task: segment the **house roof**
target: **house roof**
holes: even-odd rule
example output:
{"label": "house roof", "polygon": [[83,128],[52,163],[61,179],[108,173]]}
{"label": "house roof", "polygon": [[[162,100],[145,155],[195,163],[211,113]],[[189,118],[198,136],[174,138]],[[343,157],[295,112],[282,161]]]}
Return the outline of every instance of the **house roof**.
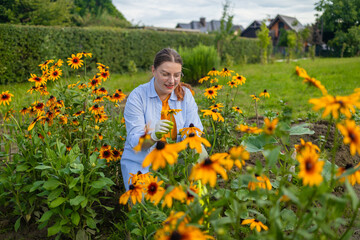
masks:
{"label": "house roof", "polygon": [[268,27],[269,29],[279,20],[281,20],[293,30],[297,32],[303,29],[304,27],[296,18],[283,15],[278,14],[271,22]]}
{"label": "house roof", "polygon": [[[205,22],[197,21],[192,21],[189,23],[178,23],[176,26],[176,28],[190,29],[197,29],[201,31],[199,32],[204,32],[204,33],[208,32],[219,31],[221,26],[221,21],[219,20],[211,20],[210,22],[206,22],[206,20],[204,25],[203,23]],[[240,25],[233,25],[232,28],[233,31],[240,29],[242,30],[244,28]]]}
{"label": "house roof", "polygon": [[256,30],[260,29],[261,23],[263,21],[258,20],[254,20],[248,27],[241,32],[241,36],[244,36],[256,38]]}

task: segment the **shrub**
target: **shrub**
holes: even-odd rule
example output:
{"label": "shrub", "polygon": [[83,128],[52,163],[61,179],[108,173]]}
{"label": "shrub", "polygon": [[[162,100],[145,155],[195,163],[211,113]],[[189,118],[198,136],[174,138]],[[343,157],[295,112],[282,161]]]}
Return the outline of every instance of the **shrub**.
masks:
{"label": "shrub", "polygon": [[182,56],[183,62],[184,82],[186,82],[194,85],[198,83],[198,80],[207,74],[208,70],[218,66],[220,60],[216,50],[214,47],[205,46],[201,44],[196,47],[192,49],[186,48],[180,48],[178,53]]}

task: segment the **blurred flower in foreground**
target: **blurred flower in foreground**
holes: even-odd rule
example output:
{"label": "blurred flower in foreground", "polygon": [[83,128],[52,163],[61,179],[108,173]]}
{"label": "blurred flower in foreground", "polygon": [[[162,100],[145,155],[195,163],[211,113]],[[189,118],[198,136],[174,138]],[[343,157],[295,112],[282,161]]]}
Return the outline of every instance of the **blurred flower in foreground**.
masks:
{"label": "blurred flower in foreground", "polygon": [[318,161],[319,155],[314,148],[306,147],[301,151],[301,154],[297,154],[297,159],[300,163],[300,171],[298,175],[303,181],[303,184],[311,186],[315,185],[319,186],[323,179],[321,173],[324,165],[324,161]]}
{"label": "blurred flower in foreground", "polygon": [[0,105],[3,104],[4,104],[4,107],[6,103],[8,106],[11,101],[11,97],[14,97],[14,95],[10,93],[8,92],[10,91],[4,91],[6,92],[2,92],[0,96]]}
{"label": "blurred flower in foreground", "polygon": [[227,180],[227,174],[225,170],[221,165],[221,160],[213,160],[211,156],[203,161],[197,164],[193,167],[191,172],[190,179],[197,180],[201,180],[202,184],[206,184],[208,181],[210,185],[212,187],[216,186],[217,174],[219,174],[222,176],[224,180]]}
{"label": "blurred flower in foreground", "polygon": [[261,230],[261,228],[265,230],[266,232],[268,229],[269,228],[260,221],[255,219],[246,219],[242,221],[241,225],[245,225],[250,224],[250,228],[252,231],[255,227],[258,232],[262,231]]}
{"label": "blurred flower in foreground", "polygon": [[347,120],[346,119],[345,124],[337,124],[337,127],[340,131],[344,137],[343,141],[345,145],[346,144],[350,144],[350,151],[351,155],[355,155],[356,153],[357,152],[360,156],[360,127],[356,125],[355,121],[351,120]]}

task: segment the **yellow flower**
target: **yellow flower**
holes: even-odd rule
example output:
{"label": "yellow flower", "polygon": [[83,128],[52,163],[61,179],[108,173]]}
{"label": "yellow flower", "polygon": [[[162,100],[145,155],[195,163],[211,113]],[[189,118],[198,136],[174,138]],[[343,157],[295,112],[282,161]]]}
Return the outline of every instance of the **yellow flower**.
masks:
{"label": "yellow flower", "polygon": [[85,112],[83,111],[79,111],[75,113],[72,115],[77,117],[83,114]]}
{"label": "yellow flower", "polygon": [[310,78],[305,69],[304,69],[300,67],[296,66],[296,74],[301,77],[304,78]]}
{"label": "yellow flower", "polygon": [[211,87],[212,89],[218,91],[216,90],[221,90],[223,87],[223,85],[219,85],[217,84]]}
{"label": "yellow flower", "polygon": [[63,62],[60,58],[54,65],[54,66],[59,67],[61,67],[63,63]]}
{"label": "yellow flower", "polygon": [[83,51],[84,52],[79,53],[82,55],[80,56],[89,57],[91,58],[92,57],[92,53],[88,53]]}
{"label": "yellow flower", "polygon": [[[214,78],[210,80],[210,82],[211,84],[219,82],[218,81],[218,79],[216,78]],[[222,85],[221,84],[221,86],[222,86]]]}
{"label": "yellow flower", "polygon": [[215,76],[219,75],[219,71],[216,70],[214,66],[212,69],[212,70],[209,71],[207,75],[214,76]]}
{"label": "yellow flower", "polygon": [[115,92],[117,93],[115,93],[111,96],[110,101],[115,102],[119,102],[119,103],[123,100],[125,99],[126,95],[121,92],[122,93]]}
{"label": "yellow flower", "polygon": [[246,219],[242,221],[241,225],[245,225],[250,224],[250,228],[252,231],[255,227],[258,232],[260,232],[263,228],[266,232],[268,229],[269,228],[260,221],[255,219]]}
{"label": "yellow flower", "polygon": [[[356,183],[360,184],[360,168],[359,170],[360,164],[357,164],[355,167],[356,168],[358,168],[358,170],[351,174],[346,176],[347,179],[349,180],[350,184],[355,185],[355,183]],[[343,182],[345,181],[345,177],[342,177],[340,176],[343,174],[348,170],[353,169],[354,167],[352,164],[346,164],[346,166],[344,167],[339,167],[336,174],[337,177],[341,177],[339,180],[341,181],[339,182]]]}
{"label": "yellow flower", "polygon": [[49,78],[52,80],[57,80],[62,74],[62,70],[57,68],[52,70],[51,69]]}
{"label": "yellow flower", "polygon": [[167,118],[177,114],[179,112],[183,110],[181,109],[171,109],[167,110],[161,111],[161,115],[165,117],[166,120]]}
{"label": "yellow flower", "polygon": [[258,134],[262,132],[263,130],[264,129],[260,129],[256,127],[247,126],[247,125],[240,124],[240,125],[236,127],[236,130],[247,133],[256,134]]}
{"label": "yellow flower", "polygon": [[324,113],[323,111],[322,117],[324,118],[331,113],[334,118],[338,119],[340,113],[344,114],[347,118],[351,118],[353,112],[354,114],[355,112],[355,107],[360,107],[360,104],[359,99],[355,94],[348,96],[333,96],[327,95],[323,97],[316,99],[310,99],[309,102],[310,103],[314,105],[313,110],[317,111],[320,109],[325,108]]}
{"label": "yellow flower", "polygon": [[184,139],[183,142],[189,145],[189,148],[194,149],[196,149],[197,154],[202,152],[202,148],[201,144],[203,144],[207,147],[210,147],[211,145],[208,141],[207,139],[200,137],[196,134],[194,133],[190,133],[187,138]]}
{"label": "yellow flower", "polygon": [[41,85],[46,83],[46,78],[40,77],[36,76],[38,75],[32,74],[31,73],[31,78],[27,80],[35,83],[35,87],[39,87]]}
{"label": "yellow flower", "polygon": [[109,67],[104,65],[105,64],[98,63],[96,64],[100,66],[96,67],[98,68],[100,72],[107,71]]}
{"label": "yellow flower", "polygon": [[29,126],[28,129],[28,131],[31,131],[34,127],[37,121],[38,121],[47,117],[44,116],[39,116],[35,118]]}
{"label": "yellow flower", "polygon": [[138,145],[133,148],[133,150],[137,152],[141,151],[142,147],[142,145],[143,145],[145,141],[150,140],[151,138],[150,134],[145,133],[145,134],[140,137],[139,140]]}
{"label": "yellow flower", "polygon": [[258,101],[260,99],[255,95],[250,95],[250,98],[251,96],[253,100]]}
{"label": "yellow flower", "polygon": [[241,75],[240,76],[237,72],[235,77],[234,75],[232,78],[232,80],[237,82],[237,83],[241,85],[244,84],[245,84],[246,78]]}
{"label": "yellow flower", "polygon": [[11,101],[12,99],[10,98],[15,96],[14,95],[10,93],[8,92],[10,91],[4,91],[6,92],[2,92],[0,96],[0,105],[3,104],[5,106],[6,103],[8,106]]}
{"label": "yellow flower", "polygon": [[99,157],[102,159],[104,159],[108,162],[112,161],[113,157],[112,151],[109,149],[102,149],[101,148]]}
{"label": "yellow flower", "polygon": [[302,153],[297,155],[297,159],[300,163],[300,171],[298,175],[303,181],[304,186],[305,185],[310,185],[308,186],[318,185],[322,182],[323,178],[321,174],[323,168],[324,162],[325,161],[318,161],[319,155],[314,148],[305,147],[301,152]]}
{"label": "yellow flower", "polygon": [[164,200],[162,204],[162,207],[166,206],[169,208],[171,208],[173,203],[173,199],[175,199],[181,202],[184,202],[186,198],[186,194],[183,190],[181,186],[174,186],[172,190],[165,195]]}
{"label": "yellow flower", "polygon": [[39,65],[37,65],[41,67],[41,70],[44,70],[48,68],[48,64],[52,63],[55,61],[53,60],[46,60],[45,62]]}
{"label": "yellow flower", "polygon": [[219,75],[223,77],[231,77],[232,73],[234,73],[234,71],[232,70],[226,69],[228,68],[223,68],[221,72],[219,72]]}
{"label": "yellow flower", "polygon": [[145,196],[146,200],[152,201],[154,205],[157,205],[159,203],[163,196],[165,192],[164,188],[162,187],[161,186],[163,182],[164,181],[159,181],[158,183],[157,177],[150,176],[147,184],[144,188],[146,194]]}
{"label": "yellow flower", "polygon": [[217,95],[217,91],[212,88],[207,88],[209,89],[205,89],[205,91],[204,95],[209,99],[215,99]]}
{"label": "yellow flower", "polygon": [[269,135],[271,135],[275,133],[276,126],[279,120],[280,119],[276,118],[272,121],[271,121],[267,118],[265,118],[264,121],[265,125],[264,128],[264,132]]}
{"label": "yellow flower", "polygon": [[231,87],[231,88],[236,87],[240,84],[236,81],[232,80],[226,83]]}
{"label": "yellow flower", "polygon": [[228,155],[224,158],[225,162],[224,161],[224,165],[229,171],[233,166],[234,163],[240,170],[245,164],[245,160],[247,160],[250,158],[250,154],[245,149],[245,147],[241,146],[237,146],[239,147],[232,147],[229,151]]}
{"label": "yellow flower", "polygon": [[162,229],[157,230],[155,237],[156,240],[175,240],[173,239],[180,240],[200,240],[215,239],[211,236],[207,235],[198,228],[194,226],[189,225],[188,227],[185,222],[181,222],[178,226],[176,225],[170,227],[166,226]]}
{"label": "yellow flower", "polygon": [[129,198],[131,198],[131,200],[134,205],[138,202],[140,203],[142,199],[143,188],[144,187],[139,184],[132,184],[129,186],[129,190],[120,197],[119,202],[121,204],[126,205],[128,201]]}
{"label": "yellow flower", "polygon": [[173,144],[167,144],[161,141],[158,141],[155,148],[146,156],[142,164],[142,167],[146,167],[152,164],[152,169],[156,171],[159,167],[164,168],[167,164],[171,164],[171,165],[177,162],[178,153],[186,148],[186,144],[182,142]]}
{"label": "yellow flower", "polygon": [[355,155],[356,153],[357,152],[360,156],[360,127],[356,125],[355,121],[351,120],[346,120],[344,125],[342,124],[337,124],[337,127],[340,131],[344,137],[343,141],[345,145],[346,144],[350,144],[350,151],[351,155]]}
{"label": "yellow flower", "polygon": [[99,85],[101,85],[101,79],[97,76],[95,75],[92,80],[91,78],[89,84],[88,82],[89,87],[91,87],[93,89]]}
{"label": "yellow flower", "polygon": [[259,94],[259,98],[260,97],[264,96],[265,99],[267,97],[270,98],[270,94],[268,93],[266,89],[264,89],[264,91]]}
{"label": "yellow flower", "polygon": [[104,113],[104,106],[100,106],[97,104],[96,104],[88,109],[90,110],[89,111],[93,114],[100,114]]}
{"label": "yellow flower", "polygon": [[110,74],[108,70],[104,70],[106,71],[103,71],[97,74],[101,77],[100,78],[105,82],[110,76]]}
{"label": "yellow flower", "polygon": [[223,178],[225,181],[228,178],[225,170],[221,165],[222,161],[220,160],[214,160],[211,156],[200,163],[196,164],[192,169],[190,177],[191,180],[201,180],[202,184],[205,184],[209,182],[210,186],[212,187],[216,186],[217,174],[220,174]]}
{"label": "yellow flower", "polygon": [[139,171],[135,174],[131,173],[129,174],[131,175],[128,180],[128,184],[132,183],[133,184],[139,183],[142,184],[146,184],[150,181],[150,177],[151,173],[149,172],[148,172],[144,174],[143,175],[141,171]]}
{"label": "yellow flower", "polygon": [[233,110],[241,114],[243,113],[241,109],[238,107],[232,107]]}
{"label": "yellow flower", "polygon": [[95,122],[98,123],[98,122],[100,123],[105,121],[108,120],[108,116],[106,114],[100,113],[102,114],[95,114],[94,119],[95,117]]}
{"label": "yellow flower", "polygon": [[186,204],[188,205],[192,202],[193,202],[195,197],[194,197],[193,193],[197,194],[199,193],[199,189],[198,189],[197,185],[196,185],[193,183],[191,183],[187,191],[186,196]]}
{"label": "yellow flower", "polygon": [[306,142],[301,138],[300,137],[301,144],[299,145],[294,145],[295,148],[297,153],[301,154],[301,151],[306,147],[313,148],[316,152],[320,152],[320,148],[316,145],[311,142]]}
{"label": "yellow flower", "polygon": [[258,176],[260,175],[255,174],[256,181],[250,181],[248,184],[248,190],[249,188],[252,192],[253,191],[257,188],[259,188],[271,190],[272,188],[271,182],[270,181],[268,177],[264,175]]}
{"label": "yellow flower", "polygon": [[189,127],[187,128],[183,128],[179,130],[179,134],[180,132],[182,139],[185,135],[188,136],[192,133],[196,134],[200,136],[202,135],[200,134],[204,134],[199,128],[195,127],[193,123],[190,123]]}
{"label": "yellow flower", "polygon": [[206,76],[201,78],[197,81],[201,84],[205,81],[206,81],[211,77],[208,76]]}
{"label": "yellow flower", "polygon": [[118,151],[115,147],[112,151],[113,160],[115,161],[120,160],[120,159],[122,155],[122,151],[119,150]]}
{"label": "yellow flower", "polygon": [[70,59],[69,57],[67,62],[71,67],[72,68],[77,69],[83,65],[83,60],[81,60],[82,56],[81,52],[80,54],[79,52],[76,56],[73,54],[72,54]]}
{"label": "yellow flower", "polygon": [[322,83],[314,78],[312,78],[308,77],[310,78],[305,78],[303,81],[303,83],[306,83],[317,88],[321,91],[323,95],[327,95],[327,91],[325,87],[321,84]]}
{"label": "yellow flower", "polygon": [[224,118],[221,115],[216,109],[211,109],[213,110],[202,110],[200,111],[205,113],[203,114],[204,118],[206,116],[210,116],[212,117],[214,121],[220,121],[224,122]]}

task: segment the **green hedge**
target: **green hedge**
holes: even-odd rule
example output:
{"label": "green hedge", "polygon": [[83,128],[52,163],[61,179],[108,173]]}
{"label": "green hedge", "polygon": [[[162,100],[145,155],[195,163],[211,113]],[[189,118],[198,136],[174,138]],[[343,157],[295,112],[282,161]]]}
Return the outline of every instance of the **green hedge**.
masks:
{"label": "green hedge", "polygon": [[[133,60],[139,69],[149,69],[151,65],[156,52],[165,47],[170,47],[178,49],[180,47],[194,47],[201,43],[208,46],[215,46],[215,37],[212,35],[193,33],[175,32],[166,32],[138,29],[98,28],[54,27],[28,26],[0,24],[0,83],[21,82],[26,81],[30,77],[30,73],[37,73],[39,64],[48,59],[56,59],[61,58],[66,63],[67,58],[72,54],[83,51],[89,52],[93,53],[92,63],[100,62],[109,66],[112,72],[119,73],[126,72],[129,61]],[[234,57],[235,61],[241,62],[243,58],[248,62],[258,61],[259,55],[259,49],[255,41],[257,40],[240,38],[233,41],[225,42],[223,50],[223,56],[227,53]],[[89,64],[94,68],[96,64]]]}

